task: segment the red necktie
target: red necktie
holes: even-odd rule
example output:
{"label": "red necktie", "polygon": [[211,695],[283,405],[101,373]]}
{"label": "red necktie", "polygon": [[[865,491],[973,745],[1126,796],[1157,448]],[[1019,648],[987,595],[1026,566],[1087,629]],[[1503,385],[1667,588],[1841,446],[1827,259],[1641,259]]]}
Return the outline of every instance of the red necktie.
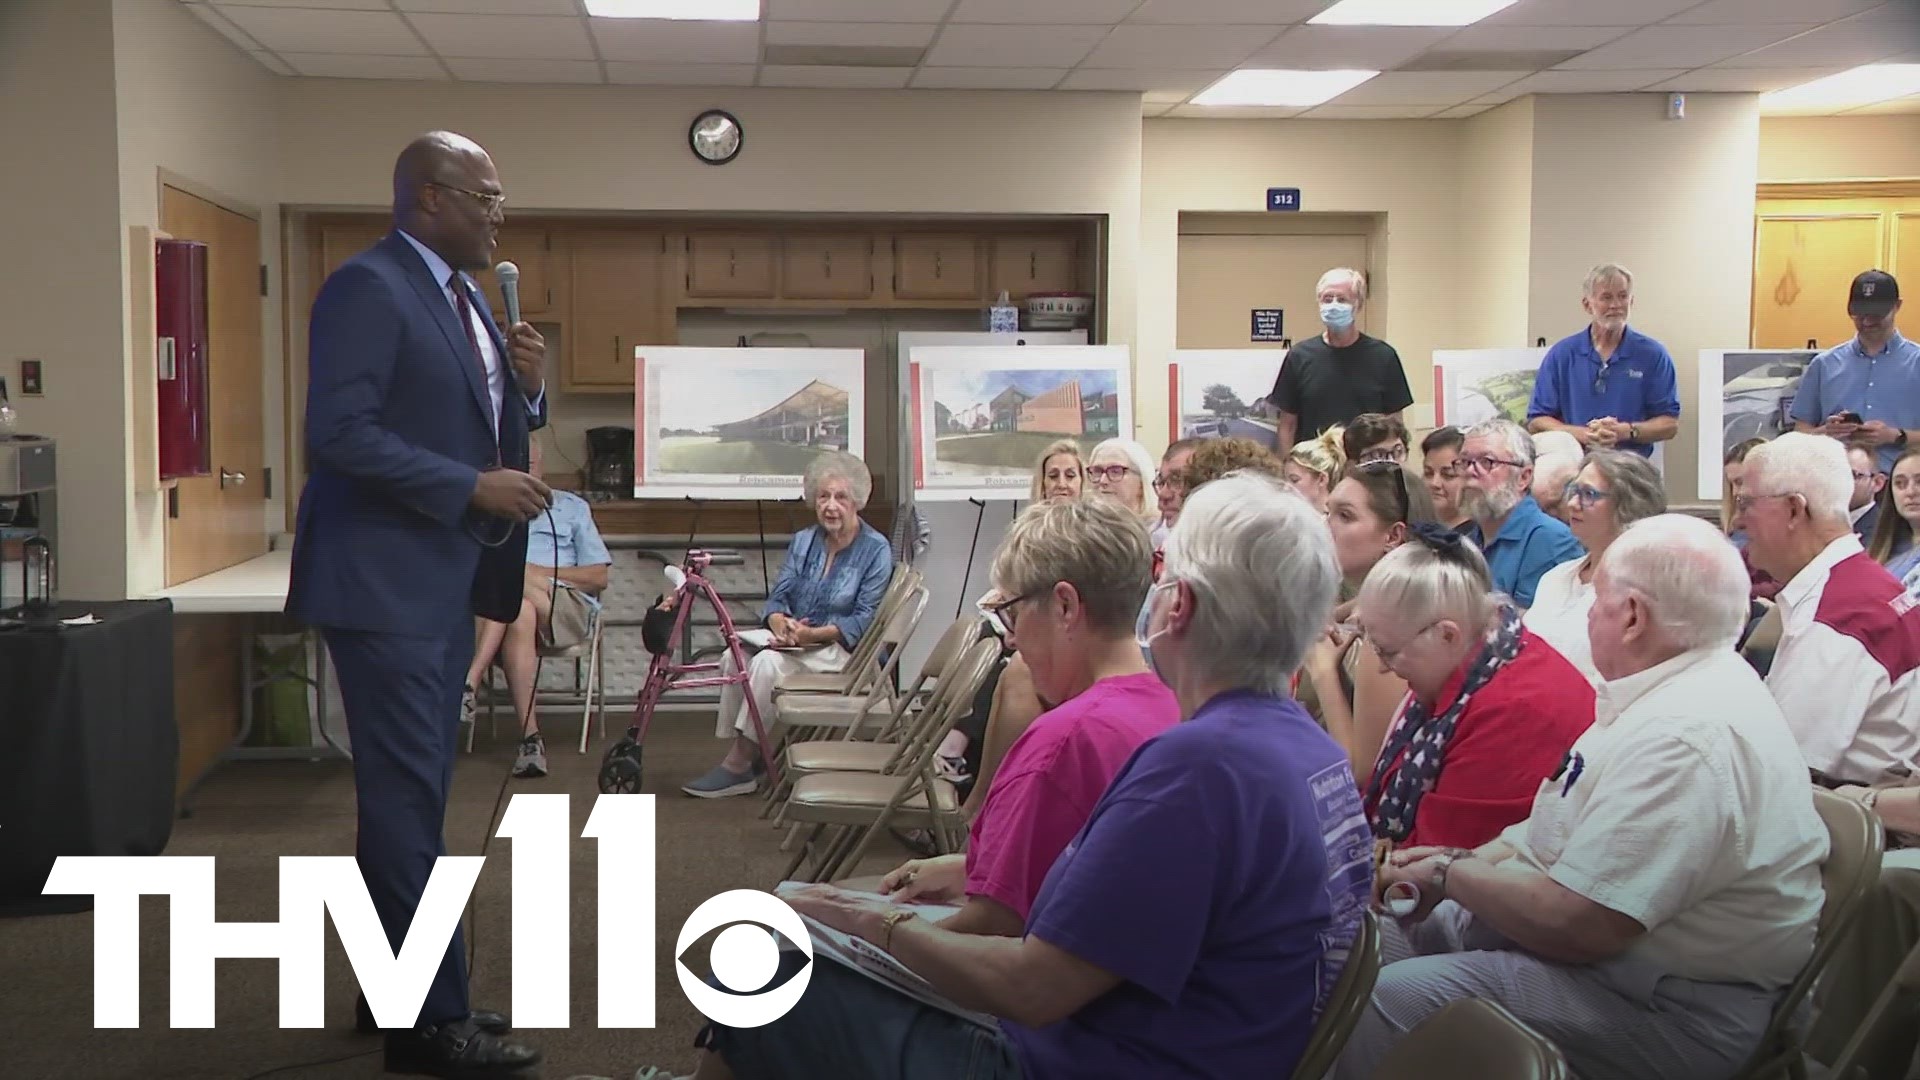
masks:
{"label": "red necktie", "polygon": [[481,372],[483,386],[491,392],[483,353],[481,351],[473,328],[472,311],[466,289],[457,271],[449,278],[449,285],[455,294],[459,318]]}

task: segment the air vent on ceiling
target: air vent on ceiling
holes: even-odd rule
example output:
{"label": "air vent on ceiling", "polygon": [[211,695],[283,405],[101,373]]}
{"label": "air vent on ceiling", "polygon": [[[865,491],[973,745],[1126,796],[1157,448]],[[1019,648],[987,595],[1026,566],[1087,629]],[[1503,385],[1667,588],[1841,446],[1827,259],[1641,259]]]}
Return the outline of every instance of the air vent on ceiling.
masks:
{"label": "air vent on ceiling", "polygon": [[780,66],[823,66],[889,68],[909,68],[917,66],[926,50],[919,46],[871,46],[796,44],[767,44],[763,50],[763,64]]}
{"label": "air vent on ceiling", "polygon": [[1525,51],[1503,50],[1432,50],[1394,70],[1410,72],[1531,71],[1547,70],[1582,54],[1585,50],[1529,50]]}

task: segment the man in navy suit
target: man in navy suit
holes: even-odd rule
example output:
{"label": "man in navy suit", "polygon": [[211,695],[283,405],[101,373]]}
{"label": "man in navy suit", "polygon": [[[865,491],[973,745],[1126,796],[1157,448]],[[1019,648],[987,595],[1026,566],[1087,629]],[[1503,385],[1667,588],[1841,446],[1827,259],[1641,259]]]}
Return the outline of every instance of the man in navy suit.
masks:
{"label": "man in navy suit", "polygon": [[[299,507],[287,612],[322,631],[336,670],[353,749],[359,820],[357,858],[387,936],[396,950],[405,938],[437,857],[444,854],[443,825],[475,616],[511,622],[522,599],[528,522],[550,508],[552,492],[529,472],[529,432],[545,424],[545,341],[525,322],[501,335],[468,273],[490,266],[505,197],[487,152],[462,136],[438,131],[415,140],[399,155],[394,172],[394,231],[328,276],[311,315],[306,433],[310,473]],[[539,1061],[539,1051],[509,1040],[505,1016],[470,1009],[462,934],[456,927],[414,1028],[386,1032],[387,1071],[446,1077],[511,1076]],[[376,1030],[363,996],[356,1011],[361,1031]]]}

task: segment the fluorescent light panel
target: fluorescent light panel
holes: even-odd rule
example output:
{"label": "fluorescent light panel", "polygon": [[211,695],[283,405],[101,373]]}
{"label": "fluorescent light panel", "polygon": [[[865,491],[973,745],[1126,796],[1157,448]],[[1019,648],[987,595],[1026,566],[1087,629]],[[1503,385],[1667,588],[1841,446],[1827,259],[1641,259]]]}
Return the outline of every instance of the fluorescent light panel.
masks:
{"label": "fluorescent light panel", "polygon": [[1803,84],[1763,94],[1760,101],[1763,108],[1839,107],[1864,106],[1920,93],[1920,64],[1869,64]]}
{"label": "fluorescent light panel", "polygon": [[1321,104],[1380,74],[1370,70],[1320,70],[1244,69],[1230,73],[1193,98],[1192,104],[1206,106],[1308,107]]}
{"label": "fluorescent light panel", "polygon": [[1475,23],[1512,5],[1517,0],[1342,0],[1307,21],[1312,24],[1330,25],[1419,26],[1465,26]]}
{"label": "fluorescent light panel", "polygon": [[717,21],[757,21],[760,17],[761,0],[584,0],[589,16],[609,18]]}

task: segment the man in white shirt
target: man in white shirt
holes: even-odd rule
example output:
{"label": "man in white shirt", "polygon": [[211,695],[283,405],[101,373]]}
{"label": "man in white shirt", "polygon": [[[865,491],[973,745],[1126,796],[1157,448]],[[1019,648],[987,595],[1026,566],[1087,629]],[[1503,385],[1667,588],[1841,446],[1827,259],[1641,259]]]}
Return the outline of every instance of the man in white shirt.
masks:
{"label": "man in white shirt", "polygon": [[1371,1000],[1336,1068],[1339,1080],[1368,1077],[1396,1040],[1449,1002],[1471,996],[1495,1000],[1554,1041],[1582,1080],[1715,1080],[1733,1075],[1756,1049],[1781,995],[1810,958],[1824,894],[1819,870],[1830,849],[1792,734],[1757,675],[1731,649],[1746,619],[1747,574],[1736,551],[1704,520],[1669,513],[1633,525],[1600,561],[1590,628],[1595,662],[1603,676],[1594,725],[1575,742],[1561,771],[1543,781],[1530,816],[1478,850],[1416,848],[1394,853],[1377,876],[1379,891],[1407,882],[1419,890],[1418,907],[1403,921],[1383,924],[1382,968]]}
{"label": "man in white shirt", "polygon": [[1785,584],[1776,597],[1782,619],[1782,636],[1766,680],[1799,743],[1808,765],[1828,781],[1871,784],[1905,761],[1920,759],[1920,607],[1893,576],[1866,554],[1850,523],[1848,507],[1853,484],[1847,449],[1840,442],[1815,434],[1789,433],[1753,450],[1746,459],[1743,492],[1736,499],[1736,526],[1747,533],[1752,564]]}

